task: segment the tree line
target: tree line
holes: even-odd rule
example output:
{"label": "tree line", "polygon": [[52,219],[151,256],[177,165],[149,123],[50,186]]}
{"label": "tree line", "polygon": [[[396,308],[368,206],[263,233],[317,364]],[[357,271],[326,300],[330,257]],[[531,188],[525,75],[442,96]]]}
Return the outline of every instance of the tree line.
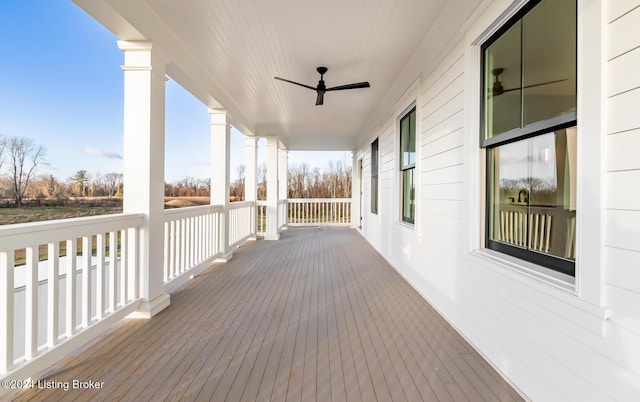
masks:
{"label": "tree line", "polygon": [[70,197],[109,197],[122,196],[123,174],[114,172],[102,174],[102,173],[89,174],[86,170],[80,170],[63,182],[52,175],[37,175],[40,167],[47,164],[45,147],[36,144],[32,139],[21,137],[8,137],[0,136],[0,198],[13,200],[14,204],[20,206],[26,204],[28,200],[40,201],[54,199],[59,202]]}
{"label": "tree line", "polygon": [[[54,199],[60,202],[71,197],[123,197],[123,174],[114,172],[90,174],[87,170],[79,170],[65,180],[60,180],[52,175],[38,175],[38,168],[47,164],[45,148],[36,144],[31,139],[22,137],[0,137],[0,198],[13,200],[14,204],[20,206],[25,204],[28,199],[38,201]],[[348,160],[329,161],[327,169],[313,168],[305,163],[298,165],[288,165],[288,198],[351,198],[352,182],[352,167]],[[174,197],[209,197],[211,186],[210,179],[187,177],[171,183],[165,183],[165,196]],[[245,200],[245,165],[240,165],[236,172],[236,179],[230,183],[230,197],[232,201]],[[258,200],[265,200],[267,191],[267,164],[262,162],[257,171],[257,192]]]}
{"label": "tree line", "polygon": [[[306,163],[298,165],[288,165],[288,198],[351,198],[352,180],[352,165],[344,161],[330,161],[327,168],[323,170],[317,167],[312,168]],[[165,196],[176,197],[189,197],[210,196],[210,179],[199,179],[191,177],[187,177],[172,183],[165,183]],[[239,165],[236,171],[236,179],[230,183],[230,200],[235,201],[241,201],[245,199],[245,165]],[[266,200],[267,190],[267,167],[265,162],[258,166],[257,173],[257,200]]]}

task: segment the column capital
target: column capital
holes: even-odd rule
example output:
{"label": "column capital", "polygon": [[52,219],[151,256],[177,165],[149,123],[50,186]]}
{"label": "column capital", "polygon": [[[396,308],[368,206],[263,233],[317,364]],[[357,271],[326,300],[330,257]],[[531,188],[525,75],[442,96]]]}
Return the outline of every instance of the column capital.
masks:
{"label": "column capital", "polygon": [[263,137],[267,139],[267,144],[266,144],[268,148],[277,148],[278,146],[278,137],[274,136],[266,136],[268,137]]}
{"label": "column capital", "polygon": [[225,125],[230,124],[230,116],[226,109],[217,109],[209,108],[208,111],[210,115],[210,121],[211,125]]}
{"label": "column capital", "polygon": [[244,143],[246,147],[257,147],[257,144],[258,138],[253,136],[244,136]]}
{"label": "column capital", "polygon": [[120,66],[124,72],[149,71],[165,80],[166,80],[165,72],[166,62],[153,48],[151,41],[117,41],[118,48],[124,52],[124,65]]}
{"label": "column capital", "polygon": [[116,42],[119,48],[119,49],[125,52],[128,51],[152,51],[152,41],[130,41],[120,40]]}

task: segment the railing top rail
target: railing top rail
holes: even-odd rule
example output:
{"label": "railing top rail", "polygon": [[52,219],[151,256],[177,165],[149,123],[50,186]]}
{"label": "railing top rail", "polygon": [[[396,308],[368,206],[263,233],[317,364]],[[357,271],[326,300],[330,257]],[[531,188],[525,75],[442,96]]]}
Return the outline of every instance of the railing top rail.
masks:
{"label": "railing top rail", "polygon": [[217,212],[223,212],[225,208],[221,205],[202,205],[204,206],[182,207],[184,208],[165,209],[164,212],[165,220],[169,220],[189,217],[196,216],[208,213]]}
{"label": "railing top rail", "polygon": [[34,244],[43,244],[51,242],[67,240],[71,238],[85,236],[128,228],[140,227],[143,222],[144,214],[113,214],[98,216],[64,219],[8,225],[0,227],[0,251],[10,251]]}
{"label": "railing top rail", "polygon": [[316,202],[351,202],[352,198],[289,198],[288,201],[290,203],[295,203]]}
{"label": "railing top rail", "polygon": [[231,202],[229,205],[229,209],[231,210],[243,208],[250,207],[254,205],[253,201],[237,201],[235,202]]}

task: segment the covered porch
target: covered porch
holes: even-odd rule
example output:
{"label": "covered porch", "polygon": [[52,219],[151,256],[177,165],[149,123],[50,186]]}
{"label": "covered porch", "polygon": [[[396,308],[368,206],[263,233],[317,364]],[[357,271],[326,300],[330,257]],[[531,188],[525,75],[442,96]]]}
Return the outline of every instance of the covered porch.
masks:
{"label": "covered porch", "polygon": [[[28,389],[15,392],[8,397],[23,400],[260,400],[350,400],[509,401],[522,399],[471,346],[354,230],[346,228],[316,228],[288,229],[277,242],[260,240],[242,245],[229,262],[216,264],[171,293],[171,305],[150,320],[126,319],[38,376],[41,386],[51,385],[52,389]],[[73,380],[103,382],[100,389],[59,389]]]}

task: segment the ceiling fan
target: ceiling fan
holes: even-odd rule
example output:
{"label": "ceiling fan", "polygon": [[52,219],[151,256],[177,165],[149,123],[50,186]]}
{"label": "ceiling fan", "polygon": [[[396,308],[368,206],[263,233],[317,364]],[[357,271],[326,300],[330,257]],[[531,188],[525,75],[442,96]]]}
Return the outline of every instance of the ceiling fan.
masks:
{"label": "ceiling fan", "polygon": [[323,101],[325,92],[330,91],[364,88],[369,88],[370,86],[369,82],[362,82],[350,84],[327,88],[323,79],[323,75],[329,70],[325,67],[317,67],[317,71],[321,76],[317,86],[318,87],[314,87],[296,82],[286,79],[278,77],[274,77],[274,79],[282,81],[287,82],[313,90],[317,92],[316,106],[323,105]]}
{"label": "ceiling fan", "polygon": [[530,88],[535,87],[557,83],[567,81],[567,79],[556,80],[540,83],[529,85],[522,87],[517,87],[508,89],[504,89],[504,88],[500,80],[500,75],[504,72],[504,68],[494,68],[491,72],[494,77],[494,81],[493,85],[490,89],[489,96],[498,96],[504,93],[522,89]]}

